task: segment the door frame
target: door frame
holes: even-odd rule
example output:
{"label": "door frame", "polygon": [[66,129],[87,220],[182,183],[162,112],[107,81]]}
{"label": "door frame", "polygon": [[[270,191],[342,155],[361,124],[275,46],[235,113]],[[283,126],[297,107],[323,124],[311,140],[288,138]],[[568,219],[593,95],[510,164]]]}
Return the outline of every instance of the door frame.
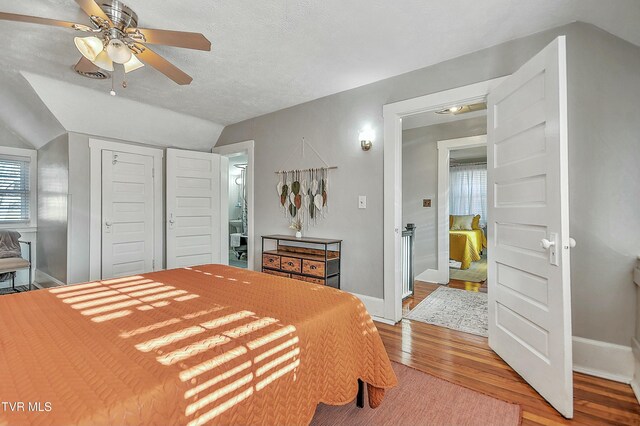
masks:
{"label": "door frame", "polygon": [[384,131],[383,168],[384,172],[383,229],[383,274],[384,318],[390,321],[397,322],[402,319],[401,241],[402,219],[402,118],[425,112],[438,110],[460,103],[469,103],[485,99],[489,92],[503,81],[508,76],[504,76],[468,85],[389,104],[383,105]]}
{"label": "door frame", "polygon": [[[254,192],[255,162],[255,143],[253,139],[245,141],[212,148],[212,153],[227,157],[243,153],[247,153],[247,169],[246,173],[247,185],[247,205],[248,213],[247,217],[248,233],[248,240],[249,246],[247,250],[247,269],[251,270],[255,270],[254,257],[255,259],[255,233],[254,210],[255,201]],[[227,259],[228,257],[228,243],[227,246]]]}
{"label": "door frame", "polygon": [[164,211],[164,197],[163,190],[164,180],[163,149],[136,145],[93,138],[89,138],[90,158],[90,212],[89,257],[90,261],[89,270],[89,281],[102,280],[102,257],[101,253],[102,239],[102,150],[108,150],[117,151],[153,157],[154,173],[154,263],[156,271],[164,268],[164,240],[163,233]]}

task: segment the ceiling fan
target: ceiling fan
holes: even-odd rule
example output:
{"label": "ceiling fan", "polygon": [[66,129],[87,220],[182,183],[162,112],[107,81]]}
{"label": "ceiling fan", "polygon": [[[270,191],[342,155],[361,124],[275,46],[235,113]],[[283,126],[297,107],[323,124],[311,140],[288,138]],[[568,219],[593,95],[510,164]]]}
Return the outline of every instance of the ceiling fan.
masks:
{"label": "ceiling fan", "polygon": [[[74,43],[83,56],[75,66],[76,71],[86,74],[94,73],[102,69],[111,72],[121,70],[127,73],[143,67],[145,63],[156,69],[180,85],[189,85],[193,78],[149,48],[149,44],[165,45],[207,51],[211,51],[211,42],[203,35],[198,33],[151,29],[137,27],[138,17],[134,11],[118,0],[74,0],[89,17],[92,25],[87,25],[39,17],[0,12],[0,19],[63,27],[90,34],[84,37],[75,37]],[[116,95],[113,89],[110,94]]]}

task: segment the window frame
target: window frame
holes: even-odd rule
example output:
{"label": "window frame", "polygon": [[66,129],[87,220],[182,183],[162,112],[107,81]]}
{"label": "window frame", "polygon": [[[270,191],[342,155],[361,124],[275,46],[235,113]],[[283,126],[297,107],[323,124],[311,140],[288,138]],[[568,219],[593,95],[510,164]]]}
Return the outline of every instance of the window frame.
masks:
{"label": "window frame", "polygon": [[0,229],[24,230],[30,228],[37,228],[37,151],[32,149],[16,148],[12,147],[0,146],[0,157],[19,157],[28,158],[30,163],[29,168],[29,201],[30,205],[29,216],[29,221],[4,222],[0,222]]}

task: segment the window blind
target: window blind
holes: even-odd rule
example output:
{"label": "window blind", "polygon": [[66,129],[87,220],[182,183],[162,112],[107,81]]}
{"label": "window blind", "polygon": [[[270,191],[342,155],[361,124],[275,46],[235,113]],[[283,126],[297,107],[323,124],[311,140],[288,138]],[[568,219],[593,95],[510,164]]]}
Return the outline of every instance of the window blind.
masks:
{"label": "window blind", "polygon": [[18,157],[14,158],[6,158],[0,157],[0,223],[28,222],[30,219],[30,159]]}

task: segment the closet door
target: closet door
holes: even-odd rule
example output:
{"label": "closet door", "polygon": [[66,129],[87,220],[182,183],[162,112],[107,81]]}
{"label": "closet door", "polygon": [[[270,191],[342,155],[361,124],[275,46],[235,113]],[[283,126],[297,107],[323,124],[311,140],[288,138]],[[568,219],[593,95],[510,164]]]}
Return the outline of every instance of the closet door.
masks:
{"label": "closet door", "polygon": [[149,156],[108,150],[102,150],[102,279],[118,277],[154,271],[154,167],[153,157]]}
{"label": "closet door", "polygon": [[167,250],[167,269],[214,263],[228,264],[228,159],[216,154],[167,148],[166,232]]}

